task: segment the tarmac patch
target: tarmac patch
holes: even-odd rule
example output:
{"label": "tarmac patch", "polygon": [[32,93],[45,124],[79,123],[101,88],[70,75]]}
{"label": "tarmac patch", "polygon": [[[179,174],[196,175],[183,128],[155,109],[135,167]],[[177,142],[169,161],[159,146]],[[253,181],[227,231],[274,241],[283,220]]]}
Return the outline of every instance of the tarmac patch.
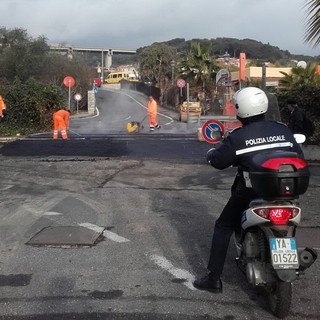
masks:
{"label": "tarmac patch", "polygon": [[43,229],[30,239],[26,244],[27,245],[35,246],[54,247],[70,248],[75,247],[91,247],[95,245],[99,242],[104,238],[103,234],[104,228],[101,228],[93,230],[86,227],[80,226],[58,226],[54,227],[47,227]]}

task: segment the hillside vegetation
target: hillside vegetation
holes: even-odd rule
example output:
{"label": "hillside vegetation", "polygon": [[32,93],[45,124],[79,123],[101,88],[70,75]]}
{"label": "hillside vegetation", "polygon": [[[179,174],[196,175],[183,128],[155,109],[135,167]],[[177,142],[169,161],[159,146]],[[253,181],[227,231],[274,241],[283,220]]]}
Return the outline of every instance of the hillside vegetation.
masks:
{"label": "hillside vegetation", "polygon": [[[248,59],[257,60],[264,62],[268,61],[272,63],[278,62],[281,65],[288,65],[291,60],[303,60],[313,62],[320,61],[320,56],[314,57],[303,55],[296,55],[292,54],[287,50],[281,50],[280,48],[251,39],[243,39],[241,40],[233,38],[200,39],[185,40],[184,38],[177,38],[163,42],[157,42],[153,44],[165,44],[176,49],[178,53],[185,53],[190,52],[192,43],[197,42],[203,47],[211,45],[212,49],[211,55],[216,56],[222,56],[226,51],[233,57],[239,57],[239,52],[245,52]],[[139,48],[138,51],[140,51],[144,48]]]}

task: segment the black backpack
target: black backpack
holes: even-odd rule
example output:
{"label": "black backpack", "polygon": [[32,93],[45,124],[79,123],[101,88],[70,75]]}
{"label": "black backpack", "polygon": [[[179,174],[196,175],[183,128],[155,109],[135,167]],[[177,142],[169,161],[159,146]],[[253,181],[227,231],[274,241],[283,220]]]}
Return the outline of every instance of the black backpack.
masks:
{"label": "black backpack", "polygon": [[304,114],[303,129],[307,137],[311,137],[314,133],[315,131],[315,127],[313,122]]}

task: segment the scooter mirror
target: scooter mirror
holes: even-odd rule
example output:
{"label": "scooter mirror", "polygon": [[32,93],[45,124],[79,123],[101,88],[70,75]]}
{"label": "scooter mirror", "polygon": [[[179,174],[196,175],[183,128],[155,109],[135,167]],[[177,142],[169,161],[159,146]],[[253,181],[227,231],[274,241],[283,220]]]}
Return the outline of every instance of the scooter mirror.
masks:
{"label": "scooter mirror", "polygon": [[294,134],[294,137],[297,143],[301,144],[305,142],[306,140],[306,136],[303,134]]}
{"label": "scooter mirror", "polygon": [[217,141],[218,142],[222,141],[223,139],[224,141],[224,136],[222,132],[220,131],[214,131],[211,133],[211,137],[212,139]]}

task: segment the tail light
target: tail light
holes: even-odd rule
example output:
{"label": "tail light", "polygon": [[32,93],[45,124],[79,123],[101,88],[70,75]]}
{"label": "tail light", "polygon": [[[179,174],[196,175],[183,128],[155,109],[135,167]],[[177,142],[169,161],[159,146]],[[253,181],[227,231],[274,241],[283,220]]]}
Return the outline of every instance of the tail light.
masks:
{"label": "tail light", "polygon": [[265,219],[270,220],[273,224],[278,225],[282,225],[286,224],[289,220],[294,218],[300,213],[300,209],[297,207],[270,207],[266,208],[259,208],[253,209],[253,212],[259,216]]}
{"label": "tail light", "polygon": [[[275,158],[265,161],[262,165],[262,167],[269,169],[278,170],[283,166],[288,167],[292,166],[293,167],[296,169],[301,169],[306,167],[307,165],[307,163],[303,160],[299,158]],[[285,168],[283,171],[287,171]]]}

